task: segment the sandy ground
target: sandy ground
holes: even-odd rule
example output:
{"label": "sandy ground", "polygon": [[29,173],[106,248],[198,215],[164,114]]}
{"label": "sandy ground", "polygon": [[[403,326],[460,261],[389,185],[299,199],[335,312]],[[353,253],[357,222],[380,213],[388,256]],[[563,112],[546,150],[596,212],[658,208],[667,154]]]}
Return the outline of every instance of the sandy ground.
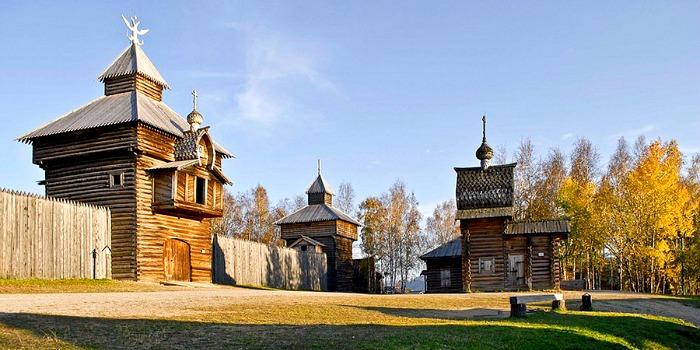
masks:
{"label": "sandy ground", "polygon": [[[164,286],[163,291],[147,292],[87,293],[53,294],[8,294],[0,295],[0,313],[25,313],[93,317],[130,318],[169,318],[188,315],[205,314],[210,310],[245,304],[271,301],[291,306],[301,303],[317,303],[324,299],[333,302],[344,298],[365,299],[374,303],[385,301],[389,304],[398,301],[410,308],[413,303],[426,305],[426,298],[460,298],[473,299],[475,307],[456,310],[425,310],[427,317],[430,313],[451,314],[459,318],[504,317],[508,316],[507,299],[514,293],[486,293],[443,295],[393,295],[375,296],[352,294],[291,291],[274,291],[247,289],[223,286],[211,286],[204,288],[188,288],[176,287],[171,290]],[[645,294],[610,292],[592,292],[595,310],[634,313],[641,313],[680,318],[700,327],[700,309],[674,301]],[[578,309],[582,292],[565,292],[565,298],[570,309]]]}

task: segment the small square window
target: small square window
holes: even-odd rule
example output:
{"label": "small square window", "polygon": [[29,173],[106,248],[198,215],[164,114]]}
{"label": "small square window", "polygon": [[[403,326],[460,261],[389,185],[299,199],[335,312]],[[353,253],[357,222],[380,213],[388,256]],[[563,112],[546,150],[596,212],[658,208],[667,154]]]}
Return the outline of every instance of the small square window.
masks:
{"label": "small square window", "polygon": [[113,173],[109,175],[109,181],[110,187],[123,187],[124,183],[124,174],[123,172],[121,173]]}
{"label": "small square window", "polygon": [[495,273],[495,258],[491,257],[487,258],[479,258],[479,273]]}
{"label": "small square window", "polygon": [[444,268],[440,270],[441,286],[442,287],[450,287],[451,285],[451,272],[449,268]]}

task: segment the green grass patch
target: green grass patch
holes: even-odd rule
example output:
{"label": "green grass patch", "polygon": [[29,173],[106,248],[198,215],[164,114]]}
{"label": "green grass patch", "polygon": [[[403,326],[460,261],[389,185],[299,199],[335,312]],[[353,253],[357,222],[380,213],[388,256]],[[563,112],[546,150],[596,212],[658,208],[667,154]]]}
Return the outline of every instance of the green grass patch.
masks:
{"label": "green grass patch", "polygon": [[51,293],[58,293],[115,292],[138,291],[152,291],[161,290],[164,288],[156,284],[127,281],[121,281],[106,279],[68,279],[58,280],[36,279],[0,279],[0,294]]}
{"label": "green grass patch", "polygon": [[[240,315],[225,318],[198,315],[198,321],[183,319],[124,319],[59,316],[32,314],[0,314],[0,348],[110,348],[119,347],[184,349],[189,348],[220,347],[226,348],[357,349],[578,349],[586,348],[605,349],[698,349],[700,342],[700,330],[680,320],[653,316],[598,312],[539,312],[520,319],[464,320],[425,317],[419,313],[413,314],[404,310],[356,307],[347,305],[313,310],[311,306],[289,307],[276,314],[263,309],[264,318],[246,318]],[[322,323],[312,313],[333,311],[334,322]],[[243,313],[256,312],[251,308]]]}

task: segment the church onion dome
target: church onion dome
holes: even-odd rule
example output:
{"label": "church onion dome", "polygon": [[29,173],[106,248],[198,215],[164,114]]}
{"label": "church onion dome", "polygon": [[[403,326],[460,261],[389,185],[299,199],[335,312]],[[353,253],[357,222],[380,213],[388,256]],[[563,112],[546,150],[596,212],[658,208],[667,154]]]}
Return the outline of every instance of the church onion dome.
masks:
{"label": "church onion dome", "polygon": [[193,111],[189,113],[187,117],[187,122],[191,125],[193,129],[198,129],[201,124],[203,121],[203,116],[196,110],[191,110]]}
{"label": "church onion dome", "polygon": [[486,117],[485,114],[482,118],[482,136],[483,134],[482,142],[479,148],[477,149],[476,154],[477,159],[479,159],[481,164],[481,168],[485,170],[485,169],[489,168],[491,160],[493,157],[493,150],[488,144],[486,140]]}
{"label": "church onion dome", "polygon": [[482,160],[489,160],[493,158],[493,149],[487,144],[485,140],[484,140],[481,145],[476,151],[476,155],[477,159]]}

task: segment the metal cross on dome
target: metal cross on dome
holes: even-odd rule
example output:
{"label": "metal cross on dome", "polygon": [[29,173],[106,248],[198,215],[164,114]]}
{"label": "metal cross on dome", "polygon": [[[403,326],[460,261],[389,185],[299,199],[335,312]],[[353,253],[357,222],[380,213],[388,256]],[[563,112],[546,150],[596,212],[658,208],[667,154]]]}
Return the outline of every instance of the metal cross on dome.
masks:
{"label": "metal cross on dome", "polygon": [[142,45],[143,41],[139,40],[138,37],[140,35],[145,35],[150,30],[144,29],[139,30],[138,27],[140,23],[135,15],[131,17],[131,22],[129,22],[123,14],[122,16],[123,20],[127,27],[131,32],[129,36],[129,40],[136,45]]}
{"label": "metal cross on dome", "polygon": [[196,90],[197,89],[193,90],[191,94],[192,94],[193,98],[193,110],[196,110],[197,108],[197,104],[198,94]]}

